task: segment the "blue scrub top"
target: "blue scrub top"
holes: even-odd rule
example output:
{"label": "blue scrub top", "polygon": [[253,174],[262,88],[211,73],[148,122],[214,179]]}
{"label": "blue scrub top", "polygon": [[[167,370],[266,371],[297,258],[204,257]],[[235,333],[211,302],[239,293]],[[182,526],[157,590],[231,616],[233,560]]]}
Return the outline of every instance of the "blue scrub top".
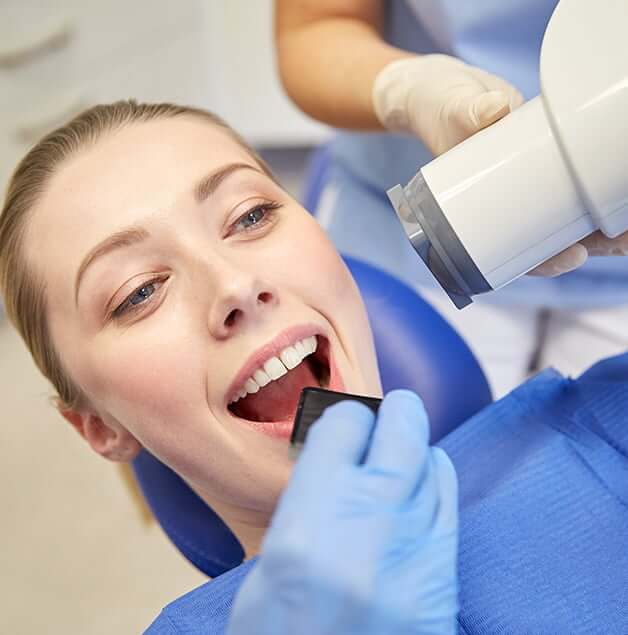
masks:
{"label": "blue scrub top", "polygon": [[[443,53],[452,55],[502,77],[518,88],[527,100],[539,94],[539,62],[541,42],[548,22],[557,2],[553,0],[394,0],[386,3],[385,40],[401,48],[418,53]],[[406,183],[418,169],[432,158],[428,150],[415,137],[378,133],[359,133],[341,132],[331,143],[332,178],[335,190],[333,211],[326,212],[323,224],[340,250],[381,267],[413,286],[434,284],[425,267],[408,251],[404,234],[391,227],[396,221],[393,210],[385,195],[387,189],[398,183]],[[628,304],[628,262],[622,257],[592,258],[578,271],[554,279],[522,278],[496,293],[483,296],[480,301],[499,304],[583,308]],[[356,234],[356,226],[368,224],[370,237]]]}

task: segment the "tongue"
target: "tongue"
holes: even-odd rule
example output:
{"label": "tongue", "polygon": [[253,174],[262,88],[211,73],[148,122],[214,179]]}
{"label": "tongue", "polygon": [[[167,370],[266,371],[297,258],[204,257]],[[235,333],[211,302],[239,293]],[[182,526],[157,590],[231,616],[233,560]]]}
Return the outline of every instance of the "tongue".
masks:
{"label": "tongue", "polygon": [[284,421],[293,419],[295,414],[301,390],[306,387],[318,387],[319,383],[311,369],[310,364],[305,360],[285,375],[262,388],[255,394],[250,394],[238,402],[235,409],[238,416],[253,421]]}

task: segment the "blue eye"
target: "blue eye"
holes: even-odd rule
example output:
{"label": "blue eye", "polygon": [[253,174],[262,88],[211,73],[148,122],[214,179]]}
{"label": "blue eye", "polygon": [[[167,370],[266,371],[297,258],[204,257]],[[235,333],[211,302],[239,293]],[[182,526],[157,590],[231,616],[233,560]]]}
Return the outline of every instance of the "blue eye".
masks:
{"label": "blue eye", "polygon": [[158,285],[162,284],[165,280],[154,280],[140,286],[129,295],[112,313],[112,317],[118,318],[134,310],[141,308],[141,305],[146,303],[157,290]]}
{"label": "blue eye", "polygon": [[149,283],[136,291],[130,296],[128,300],[131,305],[137,305],[143,302],[153,294],[155,290],[155,286],[154,283]]}
{"label": "blue eye", "polygon": [[262,221],[267,211],[261,207],[258,207],[253,210],[248,212],[245,216],[241,218],[238,224],[246,229],[255,225]]}
{"label": "blue eye", "polygon": [[271,219],[273,211],[280,207],[280,203],[272,202],[270,203],[260,204],[254,207],[241,216],[234,224],[232,227],[235,232],[245,231],[252,231],[266,224]]}

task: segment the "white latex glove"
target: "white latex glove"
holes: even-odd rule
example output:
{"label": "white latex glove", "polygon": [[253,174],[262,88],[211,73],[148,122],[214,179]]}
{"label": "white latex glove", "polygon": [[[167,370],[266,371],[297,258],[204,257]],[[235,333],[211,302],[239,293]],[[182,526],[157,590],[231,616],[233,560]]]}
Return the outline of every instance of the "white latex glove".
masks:
{"label": "white latex glove", "polygon": [[[415,134],[435,156],[442,154],[476,132],[492,124],[523,103],[523,98],[517,89],[499,77],[465,63],[454,57],[438,54],[402,58],[389,64],[377,75],[372,91],[372,98],[375,112],[381,124],[388,130]],[[580,267],[590,256],[628,255],[628,233],[611,240],[598,232],[586,238],[546,261],[530,272],[531,275],[550,277],[557,276]]]}
{"label": "white latex glove", "polygon": [[613,239],[607,237],[601,231],[597,231],[538,266],[528,274],[546,277],[553,277],[567,272],[577,268],[583,264],[589,256],[628,256],[628,231]]}
{"label": "white latex glove", "polygon": [[372,95],[376,115],[384,127],[392,131],[412,133],[419,137],[435,157],[442,154],[479,130],[493,123],[524,102],[523,97],[515,88],[501,78],[447,55],[433,54],[397,60],[387,65],[377,76],[373,86]]}

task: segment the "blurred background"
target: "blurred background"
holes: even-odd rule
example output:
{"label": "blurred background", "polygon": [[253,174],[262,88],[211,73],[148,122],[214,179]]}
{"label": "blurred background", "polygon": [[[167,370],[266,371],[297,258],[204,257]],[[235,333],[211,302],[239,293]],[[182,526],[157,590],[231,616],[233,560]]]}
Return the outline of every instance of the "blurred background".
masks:
{"label": "blurred background", "polygon": [[[222,116],[260,150],[292,194],[300,196],[302,176],[310,151],[328,136],[329,131],[296,111],[282,94],[273,63],[271,0],[187,0],[178,3],[161,0],[0,0],[0,183],[3,191],[14,164],[43,134],[92,104],[130,97],[146,101],[167,101],[205,107]],[[140,634],[164,605],[206,580],[171,545],[155,523],[146,523],[116,467],[94,454],[50,406],[50,387],[37,373],[19,338],[2,318],[0,306],[0,393],[3,402],[0,430],[0,502],[2,509],[0,556],[0,634]]]}

